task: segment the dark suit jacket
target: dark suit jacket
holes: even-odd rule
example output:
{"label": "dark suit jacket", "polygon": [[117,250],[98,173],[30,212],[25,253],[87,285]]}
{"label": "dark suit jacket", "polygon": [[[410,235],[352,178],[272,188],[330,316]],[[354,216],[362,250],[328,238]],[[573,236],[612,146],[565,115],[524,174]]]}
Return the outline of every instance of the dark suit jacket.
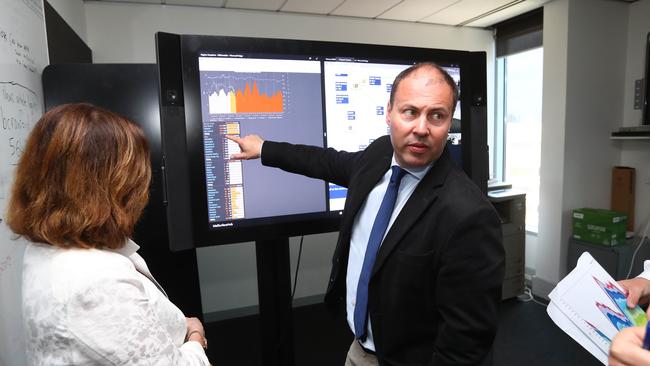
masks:
{"label": "dark suit jacket", "polygon": [[[480,365],[490,352],[497,327],[497,313],[504,273],[504,253],[498,216],[484,195],[454,163],[445,151],[421,181],[387,233],[378,253],[369,285],[368,308],[377,355],[381,365]],[[351,235],[354,219],[370,191],[390,167],[393,151],[389,136],[376,140],[362,152],[354,153],[267,141],[263,144],[262,164],[346,186],[348,191],[326,299],[329,306],[345,302],[345,280]]]}

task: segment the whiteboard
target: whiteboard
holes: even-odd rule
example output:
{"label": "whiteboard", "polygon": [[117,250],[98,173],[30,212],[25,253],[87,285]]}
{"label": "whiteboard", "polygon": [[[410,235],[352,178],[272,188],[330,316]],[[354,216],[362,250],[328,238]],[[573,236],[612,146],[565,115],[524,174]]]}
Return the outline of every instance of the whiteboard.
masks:
{"label": "whiteboard", "polygon": [[6,225],[5,219],[7,202],[10,193],[14,170],[24,146],[25,140],[30,130],[43,112],[43,99],[41,74],[48,61],[43,4],[43,0],[0,0],[0,310],[0,366],[25,365],[25,347],[22,327],[20,290],[22,259],[24,240],[15,238]]}

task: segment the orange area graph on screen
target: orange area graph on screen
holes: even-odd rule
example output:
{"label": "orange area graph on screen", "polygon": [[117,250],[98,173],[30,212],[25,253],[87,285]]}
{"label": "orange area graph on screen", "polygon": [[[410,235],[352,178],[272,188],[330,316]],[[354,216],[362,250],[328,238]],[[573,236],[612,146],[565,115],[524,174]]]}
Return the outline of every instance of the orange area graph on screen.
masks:
{"label": "orange area graph on screen", "polygon": [[232,113],[280,113],[284,112],[283,100],[284,96],[282,90],[278,90],[271,95],[260,91],[256,81],[253,81],[251,86],[249,82],[246,82],[242,91],[241,89],[226,91],[222,89],[214,92],[209,95],[209,111],[211,114]]}

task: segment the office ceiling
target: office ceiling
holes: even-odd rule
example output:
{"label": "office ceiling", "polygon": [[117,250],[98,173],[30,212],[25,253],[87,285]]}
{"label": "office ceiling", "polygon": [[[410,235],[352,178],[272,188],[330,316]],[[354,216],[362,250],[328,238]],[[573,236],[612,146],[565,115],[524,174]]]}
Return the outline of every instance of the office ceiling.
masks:
{"label": "office ceiling", "polygon": [[103,1],[153,4],[193,6],[234,9],[240,9],[289,13],[316,14],[320,15],[378,19],[457,26],[477,27],[482,28],[491,26],[499,22],[540,7],[550,0],[99,0]]}

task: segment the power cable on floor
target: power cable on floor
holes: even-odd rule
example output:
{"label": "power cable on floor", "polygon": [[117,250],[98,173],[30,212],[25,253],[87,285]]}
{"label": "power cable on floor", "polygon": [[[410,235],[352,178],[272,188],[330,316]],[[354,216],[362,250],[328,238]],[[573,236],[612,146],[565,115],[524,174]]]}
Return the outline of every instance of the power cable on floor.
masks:
{"label": "power cable on floor", "polygon": [[534,302],[542,306],[546,307],[548,304],[546,304],[536,299],[532,293],[532,291],[529,287],[525,286],[524,291],[521,295],[517,296],[517,300],[521,302]]}

